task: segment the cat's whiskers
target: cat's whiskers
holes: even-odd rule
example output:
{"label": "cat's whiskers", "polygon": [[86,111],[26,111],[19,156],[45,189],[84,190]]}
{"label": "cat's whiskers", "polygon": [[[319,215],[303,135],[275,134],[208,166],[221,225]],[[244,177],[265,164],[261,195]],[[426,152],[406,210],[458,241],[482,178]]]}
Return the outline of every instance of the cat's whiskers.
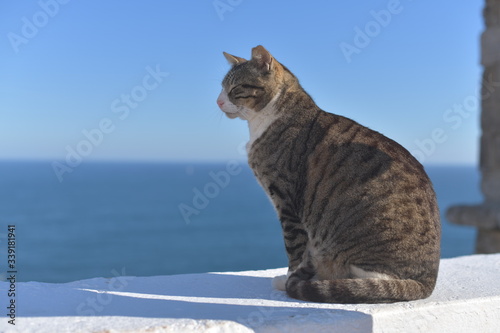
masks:
{"label": "cat's whiskers", "polygon": [[243,107],[240,107],[238,111],[238,115],[243,119],[248,121],[250,119],[249,110]]}

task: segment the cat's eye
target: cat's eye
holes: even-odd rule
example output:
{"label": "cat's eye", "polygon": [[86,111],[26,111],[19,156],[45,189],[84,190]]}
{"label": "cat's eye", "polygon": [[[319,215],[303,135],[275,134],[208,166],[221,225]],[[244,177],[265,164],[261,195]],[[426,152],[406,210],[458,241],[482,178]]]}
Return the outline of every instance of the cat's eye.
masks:
{"label": "cat's eye", "polygon": [[237,88],[241,86],[242,85],[237,85],[233,87],[233,89],[232,87],[228,93],[228,95],[233,93],[233,91]]}

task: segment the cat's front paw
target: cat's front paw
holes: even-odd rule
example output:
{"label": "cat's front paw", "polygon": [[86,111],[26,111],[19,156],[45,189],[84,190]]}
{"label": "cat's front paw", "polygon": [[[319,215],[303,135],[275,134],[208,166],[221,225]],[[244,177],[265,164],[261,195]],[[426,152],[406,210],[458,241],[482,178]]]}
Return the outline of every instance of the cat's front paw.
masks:
{"label": "cat's front paw", "polygon": [[285,291],[286,289],[286,283],[288,276],[286,275],[281,275],[273,278],[272,283],[273,288],[278,290]]}

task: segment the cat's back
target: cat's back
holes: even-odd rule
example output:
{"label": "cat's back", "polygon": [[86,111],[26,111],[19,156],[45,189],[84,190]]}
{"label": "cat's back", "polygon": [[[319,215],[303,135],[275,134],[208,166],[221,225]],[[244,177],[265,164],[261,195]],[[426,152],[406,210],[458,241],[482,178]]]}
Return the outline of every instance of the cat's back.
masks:
{"label": "cat's back", "polygon": [[311,171],[320,167],[336,168],[352,166],[351,170],[357,169],[369,166],[381,169],[371,171],[376,174],[390,167],[394,168],[398,167],[408,174],[418,175],[428,179],[420,163],[404,148],[396,142],[375,131],[363,126],[351,119],[340,115],[329,113],[318,108],[299,112],[291,113],[274,121],[259,139],[255,141],[249,152],[250,166],[257,166],[270,159],[274,163],[282,163],[290,170],[298,170],[300,165],[305,166]]}
{"label": "cat's back", "polygon": [[297,141],[307,148],[300,155],[306,165],[303,176],[307,183],[303,188],[312,196],[322,195],[334,203],[352,201],[352,205],[346,207],[362,208],[363,213],[376,209],[377,216],[398,218],[415,222],[419,219],[433,220],[435,225],[439,225],[439,213],[432,184],[423,167],[407,150],[395,141],[348,118],[320,110],[316,116],[303,120],[303,128],[309,129],[297,134]]}

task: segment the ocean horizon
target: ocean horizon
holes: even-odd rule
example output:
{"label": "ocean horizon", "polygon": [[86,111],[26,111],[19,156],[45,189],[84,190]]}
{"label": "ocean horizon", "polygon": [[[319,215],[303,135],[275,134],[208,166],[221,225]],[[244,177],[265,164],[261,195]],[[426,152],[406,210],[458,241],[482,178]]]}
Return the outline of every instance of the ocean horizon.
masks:
{"label": "ocean horizon", "polygon": [[[279,221],[273,208],[245,161],[232,160],[225,162],[196,163],[180,162],[83,162],[59,178],[50,161],[0,161],[0,268],[7,263],[6,253],[7,227],[14,224],[16,231],[16,259],[18,281],[32,281],[60,283],[96,277],[112,277],[117,275],[146,276],[228,271],[254,270],[285,267],[287,263]],[[435,187],[442,218],[442,258],[455,257],[474,253],[475,228],[451,225],[445,218],[446,208],[461,203],[471,204],[482,202],[479,186],[480,174],[477,167],[468,165],[428,165],[426,169]]]}

